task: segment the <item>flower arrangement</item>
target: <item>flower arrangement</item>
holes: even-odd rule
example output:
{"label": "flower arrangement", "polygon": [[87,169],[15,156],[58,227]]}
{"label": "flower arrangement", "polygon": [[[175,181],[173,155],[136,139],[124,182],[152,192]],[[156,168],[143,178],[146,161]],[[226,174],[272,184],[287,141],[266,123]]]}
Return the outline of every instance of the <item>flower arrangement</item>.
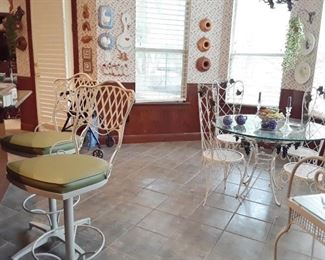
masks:
{"label": "flower arrangement", "polygon": [[285,71],[287,71],[294,68],[296,64],[299,54],[300,54],[301,42],[304,38],[304,27],[299,17],[294,17],[290,19],[289,24],[289,29],[287,34],[286,47],[286,48],[283,61],[282,66]]}

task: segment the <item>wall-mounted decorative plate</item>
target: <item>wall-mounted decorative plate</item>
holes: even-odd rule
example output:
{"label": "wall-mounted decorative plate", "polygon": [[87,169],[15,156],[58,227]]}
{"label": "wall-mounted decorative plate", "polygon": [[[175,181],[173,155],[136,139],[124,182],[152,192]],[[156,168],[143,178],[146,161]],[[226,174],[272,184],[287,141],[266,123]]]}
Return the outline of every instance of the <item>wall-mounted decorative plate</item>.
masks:
{"label": "wall-mounted decorative plate", "polygon": [[106,50],[110,50],[114,47],[115,43],[115,39],[111,34],[107,33],[103,33],[99,35],[98,40],[98,44],[102,49]]}
{"label": "wall-mounted decorative plate", "polygon": [[294,77],[297,83],[302,84],[306,83],[309,79],[311,74],[311,69],[309,64],[305,62],[301,62],[295,67]]}
{"label": "wall-mounted decorative plate", "polygon": [[315,46],[316,40],[315,41],[315,37],[311,32],[307,32],[305,33],[305,37],[301,42],[301,54],[305,56],[311,54]]}
{"label": "wall-mounted decorative plate", "polygon": [[113,27],[113,10],[110,6],[106,5],[102,5],[104,6],[100,6],[98,12],[98,23],[101,28],[112,29]]}

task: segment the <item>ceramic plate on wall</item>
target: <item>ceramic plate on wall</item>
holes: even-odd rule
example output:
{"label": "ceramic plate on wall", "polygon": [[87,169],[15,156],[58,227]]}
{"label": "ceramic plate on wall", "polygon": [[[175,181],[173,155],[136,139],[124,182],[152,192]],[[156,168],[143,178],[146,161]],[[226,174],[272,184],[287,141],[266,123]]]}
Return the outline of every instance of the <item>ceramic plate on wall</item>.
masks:
{"label": "ceramic plate on wall", "polygon": [[301,42],[301,54],[305,56],[311,54],[315,46],[316,40],[315,41],[315,37],[311,32],[307,32],[305,33],[305,37]]}
{"label": "ceramic plate on wall", "polygon": [[107,33],[103,33],[99,35],[98,40],[98,44],[102,49],[106,50],[110,50],[114,47],[115,43],[115,39],[111,34]]}
{"label": "ceramic plate on wall", "polygon": [[311,69],[308,63],[304,62],[300,62],[295,68],[294,77],[297,83],[302,84],[306,83],[309,79],[311,74]]}

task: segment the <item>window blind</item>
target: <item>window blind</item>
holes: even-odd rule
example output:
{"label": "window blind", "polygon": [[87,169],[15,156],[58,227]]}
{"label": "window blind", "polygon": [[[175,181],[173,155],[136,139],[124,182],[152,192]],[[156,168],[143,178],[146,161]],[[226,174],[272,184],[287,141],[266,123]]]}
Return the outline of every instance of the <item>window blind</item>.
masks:
{"label": "window blind", "polygon": [[186,95],[186,80],[187,58],[187,40],[189,9],[189,0],[136,0],[136,91],[137,101],[143,102],[148,101],[177,101],[184,100]]}
{"label": "window blind", "polygon": [[234,10],[230,56],[229,77],[238,80],[243,80],[245,87],[245,93],[243,97],[243,104],[252,105],[256,105],[258,100],[258,93],[262,91],[262,105],[271,106],[278,106],[280,96],[282,77],[282,63],[285,47],[286,36],[290,14],[287,10],[286,6],[280,6],[276,10],[272,10],[261,1],[242,1],[236,0],[234,3]]}

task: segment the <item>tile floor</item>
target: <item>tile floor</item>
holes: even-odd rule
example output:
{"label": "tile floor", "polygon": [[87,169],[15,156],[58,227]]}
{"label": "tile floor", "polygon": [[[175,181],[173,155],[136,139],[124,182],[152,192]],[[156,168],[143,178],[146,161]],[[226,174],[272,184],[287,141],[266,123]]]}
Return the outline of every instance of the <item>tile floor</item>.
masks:
{"label": "tile floor", "polygon": [[[272,259],[274,238],[286,222],[287,212],[285,205],[279,208],[274,205],[268,184],[268,175],[262,171],[258,172],[253,180],[247,199],[242,203],[234,197],[237,188],[238,177],[235,173],[229,177],[226,190],[224,192],[221,171],[217,169],[213,178],[213,191],[208,199],[206,206],[201,206],[204,195],[205,174],[201,170],[200,142],[171,142],[167,143],[156,143],[123,145],[117,159],[110,182],[101,189],[84,195],[76,210],[76,218],[91,216],[93,224],[103,231],[107,239],[105,248],[97,259],[159,260],[164,259],[180,260],[185,259],[197,260],[201,259],[212,260],[245,260]],[[46,220],[42,217],[29,215],[21,209],[20,203],[27,196],[25,192],[11,185],[0,205],[0,259],[8,259],[16,251],[40,235],[38,230],[28,230],[28,222],[33,219]],[[293,228],[291,232],[280,240],[279,260],[310,260],[312,238],[298,228]],[[77,240],[91,250],[97,246],[95,234],[88,230],[79,230]],[[325,259],[325,247],[316,242],[314,260]],[[58,242],[42,248],[63,255],[64,245]],[[34,204],[46,206],[46,199],[38,199]],[[23,259],[32,259],[31,255]]]}

